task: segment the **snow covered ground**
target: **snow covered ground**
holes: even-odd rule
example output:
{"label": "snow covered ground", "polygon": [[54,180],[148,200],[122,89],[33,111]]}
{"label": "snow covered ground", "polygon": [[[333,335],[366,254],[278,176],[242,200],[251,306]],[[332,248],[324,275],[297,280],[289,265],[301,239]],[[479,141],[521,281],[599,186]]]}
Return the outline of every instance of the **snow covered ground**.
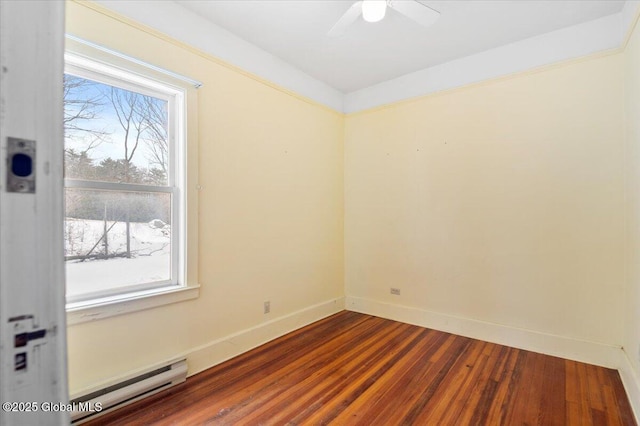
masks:
{"label": "snow covered ground", "polygon": [[[132,258],[117,257],[106,259],[68,260],[66,264],[67,298],[117,288],[157,281],[169,280],[171,275],[170,231],[168,226],[157,228],[158,222],[150,224],[146,223],[130,223]],[[67,218],[65,222],[65,256],[86,256],[103,234],[104,228],[104,221]],[[109,231],[107,241],[109,254],[126,252],[126,223],[118,222]],[[102,240],[91,254],[104,254],[105,248]],[[114,222],[107,222],[107,227],[111,226]]]}

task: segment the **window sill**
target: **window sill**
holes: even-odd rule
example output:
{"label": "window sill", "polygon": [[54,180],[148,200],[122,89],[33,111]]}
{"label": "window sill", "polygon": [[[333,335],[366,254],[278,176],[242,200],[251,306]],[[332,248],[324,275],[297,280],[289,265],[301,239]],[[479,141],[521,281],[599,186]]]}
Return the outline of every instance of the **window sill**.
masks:
{"label": "window sill", "polygon": [[67,304],[67,325],[71,325],[98,320],[114,316],[148,309],[161,306],[193,299],[199,297],[199,293],[200,285],[193,285],[184,287],[167,289],[158,289],[142,291],[120,296],[105,298],[82,302],[71,303]]}

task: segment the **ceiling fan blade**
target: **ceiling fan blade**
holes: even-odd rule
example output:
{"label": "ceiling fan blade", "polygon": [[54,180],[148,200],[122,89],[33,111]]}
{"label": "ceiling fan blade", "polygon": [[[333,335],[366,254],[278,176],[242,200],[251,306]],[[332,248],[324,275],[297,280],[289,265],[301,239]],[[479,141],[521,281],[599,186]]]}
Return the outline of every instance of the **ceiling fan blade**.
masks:
{"label": "ceiling fan blade", "polygon": [[327,34],[331,37],[336,37],[340,36],[346,32],[347,28],[357,20],[361,16],[362,12],[362,1],[357,1],[348,9],[330,30]]}
{"label": "ceiling fan blade", "polygon": [[427,27],[433,24],[437,20],[441,13],[415,0],[388,0],[388,6],[393,9],[423,26]]}

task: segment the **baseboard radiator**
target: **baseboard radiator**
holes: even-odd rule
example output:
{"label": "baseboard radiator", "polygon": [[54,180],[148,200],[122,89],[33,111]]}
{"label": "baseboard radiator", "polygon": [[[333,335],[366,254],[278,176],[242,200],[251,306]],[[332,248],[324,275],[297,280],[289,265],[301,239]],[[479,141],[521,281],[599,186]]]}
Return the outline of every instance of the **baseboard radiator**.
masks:
{"label": "baseboard radiator", "polygon": [[166,365],[117,383],[72,399],[71,402],[74,409],[71,414],[71,423],[75,425],[80,424],[117,409],[185,381],[187,373],[187,365],[185,359],[170,362]]}

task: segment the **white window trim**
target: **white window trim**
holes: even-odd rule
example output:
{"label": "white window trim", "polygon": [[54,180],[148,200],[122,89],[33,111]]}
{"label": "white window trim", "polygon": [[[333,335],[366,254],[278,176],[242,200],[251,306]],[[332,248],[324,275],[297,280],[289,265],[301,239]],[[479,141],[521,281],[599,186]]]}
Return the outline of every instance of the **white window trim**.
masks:
{"label": "white window trim", "polygon": [[[187,229],[187,222],[194,219],[194,214],[187,211],[187,204],[197,212],[195,188],[199,186],[193,182],[197,177],[197,171],[187,169],[188,156],[194,157],[187,152],[187,145],[197,148],[197,143],[187,140],[187,135],[193,137],[196,122],[195,117],[190,117],[191,123],[187,124],[186,105],[194,106],[194,88],[201,87],[201,83],[161,69],[124,55],[71,36],[67,36],[67,50],[65,54],[66,72],[152,96],[167,99],[167,92],[176,100],[169,103],[169,107],[177,108],[170,112],[170,117],[177,117],[177,121],[170,124],[174,128],[173,137],[178,132],[185,139],[183,144],[171,141],[174,151],[169,160],[178,162],[170,165],[174,170],[166,187],[132,184],[121,184],[73,179],[65,179],[65,188],[114,189],[132,191],[172,193],[177,206],[171,212],[179,215],[177,232],[172,232],[172,246],[179,250],[179,255],[172,259],[172,281],[166,285],[158,285],[153,288],[137,287],[128,287],[129,291],[123,293],[100,296],[85,300],[70,300],[67,304],[67,320],[69,325],[90,321],[192,299],[199,297],[199,285],[195,279],[194,262],[187,258],[188,247],[197,257],[197,231]],[[197,228],[197,224],[192,224],[191,228]]]}
{"label": "white window trim", "polygon": [[188,285],[175,288],[167,287],[156,289],[128,293],[124,295],[107,297],[88,301],[72,303],[68,303],[66,307],[67,313],[67,325],[71,325],[98,320],[118,315],[140,311],[165,305],[198,298],[200,285]]}

